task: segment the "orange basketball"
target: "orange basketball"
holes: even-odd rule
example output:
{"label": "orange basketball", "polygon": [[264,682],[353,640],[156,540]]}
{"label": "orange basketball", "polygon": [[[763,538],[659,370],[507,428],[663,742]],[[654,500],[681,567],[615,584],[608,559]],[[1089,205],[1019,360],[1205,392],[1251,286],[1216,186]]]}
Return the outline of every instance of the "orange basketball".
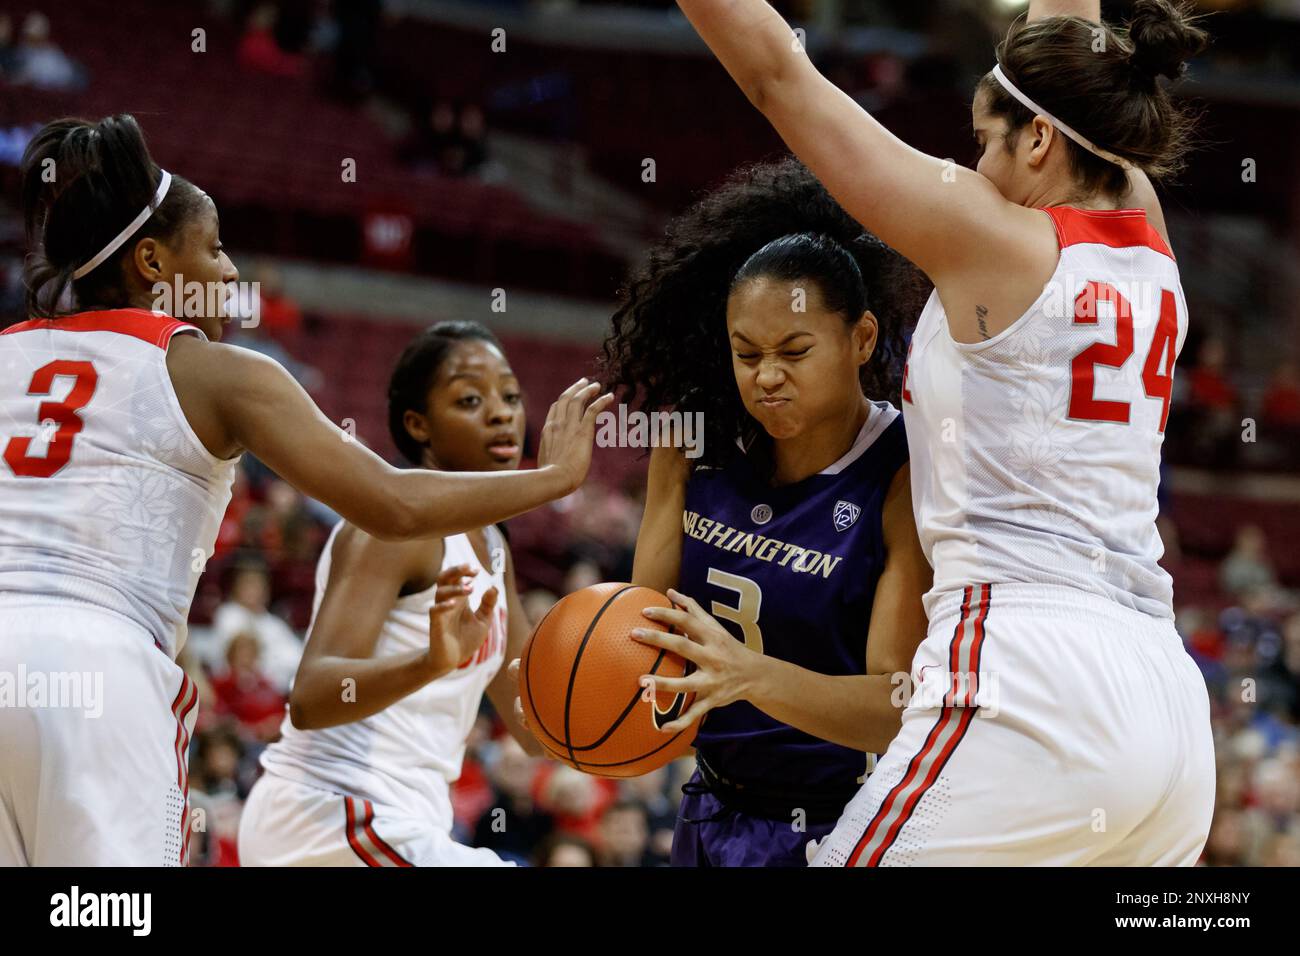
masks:
{"label": "orange basketball", "polygon": [[679,656],[636,641],[630,635],[632,628],[667,629],[642,615],[642,609],[653,606],[672,607],[668,598],[655,590],[623,583],[605,583],[582,589],[561,599],[541,620],[523,649],[519,671],[521,703],[530,728],[552,756],[584,772],[612,778],[642,775],[688,753],[699,723],[671,736],[658,730],[692,705],[694,694],[655,693],[652,700],[638,681],[644,675],[683,677],[690,665]]}

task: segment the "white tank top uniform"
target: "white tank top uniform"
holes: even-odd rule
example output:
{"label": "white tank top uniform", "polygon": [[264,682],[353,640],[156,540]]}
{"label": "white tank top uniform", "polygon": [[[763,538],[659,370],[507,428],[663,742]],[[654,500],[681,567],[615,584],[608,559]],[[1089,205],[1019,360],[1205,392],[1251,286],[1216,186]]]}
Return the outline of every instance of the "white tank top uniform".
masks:
{"label": "white tank top uniform", "polygon": [[[285,715],[281,739],[267,748],[260,760],[265,772],[253,788],[240,823],[239,850],[244,865],[363,865],[372,866],[503,865],[492,851],[466,847],[451,840],[453,818],[449,787],[460,775],[467,738],[477,715],[483,693],[503,665],[506,650],[505,549],[499,531],[491,526],[486,531],[491,562],[484,568],[466,534],[445,537],[443,568],[464,564],[478,568],[468,600],[476,608],[489,587],[497,587],[499,599],[488,637],[471,661],[371,716],[349,723],[319,730],[298,730]],[[379,658],[428,648],[429,609],[434,605],[436,587],[398,599],[382,626],[373,656]],[[328,539],[317,568],[313,623],[328,584],[332,548],[341,523]]]}
{"label": "white tank top uniform", "polygon": [[162,313],[126,308],[20,323],[0,332],[0,680],[26,696],[0,708],[0,865],[179,865],[186,860],[187,746],[197,709],[197,689],[173,661],[186,639],[188,609],[230,497],[237,460],[218,460],[205,449],[184,416],[166,367],[167,348],[175,334],[203,336],[201,330]]}
{"label": "white tank top uniform", "polygon": [[920,540],[935,575],[925,602],[930,629],[912,664],[912,695],[898,736],[815,856],[818,865],[1192,865],[1205,842],[1213,807],[1214,761],[1206,686],[1173,626],[1171,577],[1157,564],[1164,550],[1155,526],[1161,445],[1169,411],[1174,363],[1187,332],[1187,311],[1174,257],[1141,210],[1096,211],[1061,207],[1042,210],[1055,224],[1060,251],[1059,265],[1038,299],[1015,323],[985,342],[954,342],[936,291],[918,320],[904,376],[903,405],[911,456],[913,504]]}

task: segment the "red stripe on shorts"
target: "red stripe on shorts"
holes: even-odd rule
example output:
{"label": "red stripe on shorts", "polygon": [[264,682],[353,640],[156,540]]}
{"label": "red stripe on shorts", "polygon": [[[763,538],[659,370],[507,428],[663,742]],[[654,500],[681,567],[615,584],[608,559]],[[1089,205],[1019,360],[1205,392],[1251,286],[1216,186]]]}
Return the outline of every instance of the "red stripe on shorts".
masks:
{"label": "red stripe on shorts", "polygon": [[369,867],[380,867],[383,865],[378,861],[365,849],[357,838],[356,832],[358,821],[353,798],[348,796],[343,796],[346,815],[346,826],[345,830],[348,842],[355,854]]}
{"label": "red stripe on shorts", "polygon": [[365,810],[364,829],[376,848],[385,855],[398,867],[413,867],[413,864],[401,857],[394,849],[378,836],[377,832],[372,827],[374,816],[372,804],[369,800],[364,800]]}
{"label": "red stripe on shorts", "polygon": [[[969,648],[972,672],[978,673],[979,652],[983,641],[985,620],[991,593],[991,585],[980,585],[980,597],[977,616],[968,642],[966,625],[975,588],[967,586],[964,591],[960,616],[955,628],[949,652],[950,688],[939,716],[919,752],[912,757],[902,778],[887,794],[848,858],[846,866],[877,866],[911,816],[920,800],[937,779],[978,712],[978,707],[973,706],[973,686],[968,687],[965,706],[954,706],[963,649]],[[864,853],[874,844],[864,865],[859,863]],[[918,785],[917,777],[923,774]]]}
{"label": "red stripe on shorts", "polygon": [[185,722],[191,712],[198,703],[198,693],[197,686],[187,674],[183,674],[181,686],[172,704],[172,711],[177,723],[174,745],[177,767],[177,785],[182,794],[181,836],[180,865],[184,866],[188,864],[188,855],[190,828],[188,798],[188,769],[186,757],[190,740],[190,734]]}

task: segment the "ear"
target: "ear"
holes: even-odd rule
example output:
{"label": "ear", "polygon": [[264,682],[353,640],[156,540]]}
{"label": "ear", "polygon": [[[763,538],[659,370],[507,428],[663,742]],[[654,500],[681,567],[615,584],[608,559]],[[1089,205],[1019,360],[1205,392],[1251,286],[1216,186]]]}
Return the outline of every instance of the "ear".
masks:
{"label": "ear", "polygon": [[870,360],[876,346],[879,332],[878,321],[870,310],[866,310],[853,328],[852,333],[854,347],[859,366]]}
{"label": "ear", "polygon": [[430,427],[427,419],[424,415],[409,409],[404,412],[403,419],[403,425],[414,440],[424,446],[428,446],[430,439]]}
{"label": "ear", "polygon": [[1031,145],[1027,160],[1030,167],[1038,167],[1045,159],[1057,133],[1057,129],[1047,119],[1040,115],[1036,115],[1031,122]]}
{"label": "ear", "polygon": [[164,276],[168,275],[168,260],[172,258],[169,251],[163,243],[152,237],[146,237],[135,244],[129,266],[133,278],[137,278],[148,288],[152,288],[156,283],[164,281]]}

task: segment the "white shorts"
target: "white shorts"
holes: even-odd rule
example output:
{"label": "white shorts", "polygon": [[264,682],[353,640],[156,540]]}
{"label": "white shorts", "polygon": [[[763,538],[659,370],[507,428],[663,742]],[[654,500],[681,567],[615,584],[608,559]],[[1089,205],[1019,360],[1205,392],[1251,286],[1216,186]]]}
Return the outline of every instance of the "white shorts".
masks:
{"label": "white shorts", "polygon": [[1206,684],[1170,622],[1155,619],[1072,589],[1002,584],[973,586],[942,598],[912,665],[913,696],[903,713],[901,730],[811,861],[820,866],[944,865],[948,866],[1093,865],[1116,866],[1194,865],[1207,838],[1215,798],[1215,763]]}
{"label": "white shorts", "polygon": [[34,605],[11,598],[0,601],[0,866],[176,866],[188,863],[188,770],[186,754],[197,711],[197,687],[157,645],[144,628],[111,612],[67,604]]}
{"label": "white shorts", "polygon": [[244,866],[488,867],[510,865],[488,849],[467,847],[453,841],[448,833],[411,814],[376,804],[366,798],[333,792],[281,777],[268,771],[254,785],[241,816],[238,840],[240,863]]}

